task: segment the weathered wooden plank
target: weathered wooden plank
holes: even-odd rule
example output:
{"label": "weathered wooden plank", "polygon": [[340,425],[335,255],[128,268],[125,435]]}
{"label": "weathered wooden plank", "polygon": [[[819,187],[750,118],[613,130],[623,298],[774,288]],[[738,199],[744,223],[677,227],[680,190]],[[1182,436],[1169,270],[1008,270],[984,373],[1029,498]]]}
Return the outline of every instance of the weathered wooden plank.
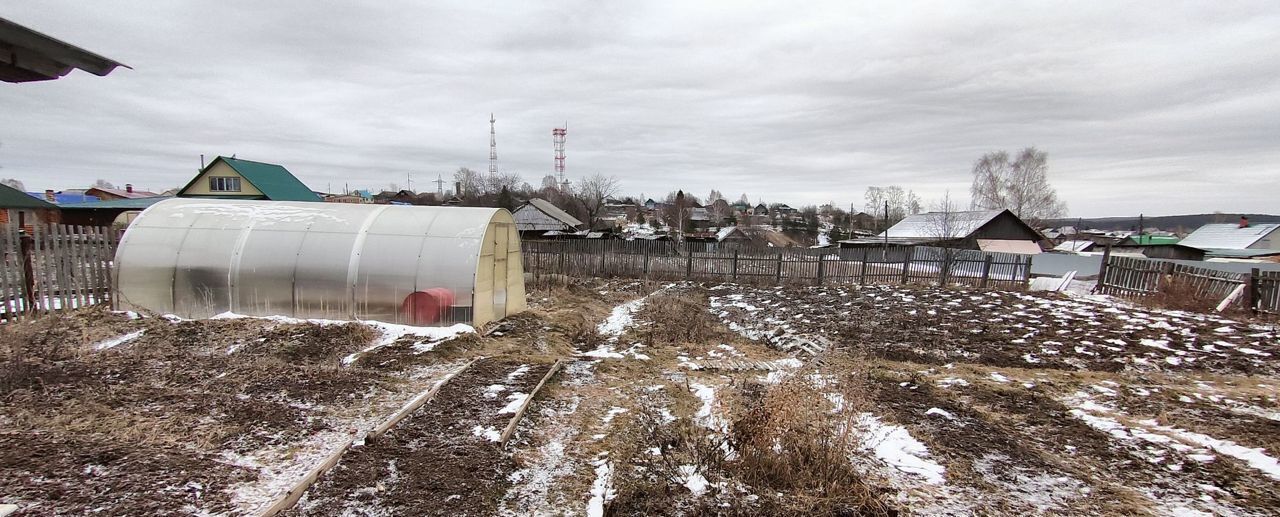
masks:
{"label": "weathered wooden plank", "polygon": [[499,443],[501,447],[505,446],[515,430],[524,413],[532,402],[538,392],[563,365],[563,360],[558,359],[552,366],[535,387],[531,391],[523,402],[518,408],[509,423],[504,430],[500,437]]}

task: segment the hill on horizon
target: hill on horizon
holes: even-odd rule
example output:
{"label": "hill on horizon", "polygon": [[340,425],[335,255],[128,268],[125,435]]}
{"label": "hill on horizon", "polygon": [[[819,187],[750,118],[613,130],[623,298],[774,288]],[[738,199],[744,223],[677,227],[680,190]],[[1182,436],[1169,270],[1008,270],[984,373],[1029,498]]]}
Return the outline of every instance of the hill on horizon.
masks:
{"label": "hill on horizon", "polygon": [[[1280,215],[1260,214],[1239,214],[1213,213],[1142,217],[1142,228],[1190,232],[1206,224],[1219,223],[1237,223],[1241,216],[1247,217],[1251,223],[1280,223]],[[1049,220],[1046,224],[1051,227],[1072,226],[1080,226],[1084,229],[1119,230],[1137,231],[1139,226],[1139,216],[1131,217],[1069,218]]]}

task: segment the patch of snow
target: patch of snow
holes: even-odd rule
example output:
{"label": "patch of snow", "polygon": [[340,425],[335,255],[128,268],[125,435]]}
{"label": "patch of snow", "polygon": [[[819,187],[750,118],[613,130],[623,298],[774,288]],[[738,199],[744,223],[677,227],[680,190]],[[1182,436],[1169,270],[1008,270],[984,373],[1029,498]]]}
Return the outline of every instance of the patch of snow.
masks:
{"label": "patch of snow", "polygon": [[1009,382],[1009,379],[1003,375],[997,372],[990,372],[990,378],[997,382],[1005,383]]}
{"label": "patch of snow", "polygon": [[528,399],[529,395],[521,392],[515,392],[508,396],[509,403],[497,412],[500,414],[507,414],[514,413],[519,410],[520,406]]}
{"label": "patch of snow", "polygon": [[701,473],[697,472],[697,467],[694,465],[682,465],[678,467],[679,476],[685,487],[689,489],[694,496],[700,496],[705,493],[708,483],[706,479]]}
{"label": "patch of snow", "polygon": [[478,437],[482,437],[492,442],[497,442],[501,440],[501,434],[498,430],[491,426],[487,427],[475,426],[472,431],[473,435]]}
{"label": "patch of snow", "polygon": [[121,336],[96,343],[93,347],[96,350],[105,350],[113,348],[131,341],[141,336],[145,333],[145,329],[129,333]]}
{"label": "patch of snow", "polygon": [[939,408],[933,407],[926,411],[924,415],[938,415],[948,420],[954,420],[954,416],[950,412],[943,410]]}
{"label": "patch of snow", "polygon": [[613,468],[612,463],[604,458],[594,461],[596,477],[589,492],[591,496],[588,503],[587,512],[588,517],[604,517],[604,505],[616,495],[612,487]]}
{"label": "patch of snow", "polygon": [[862,447],[872,451],[876,457],[898,470],[923,478],[927,484],[943,484],[945,468],[932,460],[928,459],[930,455],[926,446],[911,436],[904,427],[883,423],[871,413],[865,413],[859,416],[859,425],[867,432],[862,441]]}
{"label": "patch of snow", "polygon": [[617,415],[629,411],[625,408],[617,406],[613,406],[604,416],[601,421],[606,424],[610,423]]}
{"label": "patch of snow", "polygon": [[[406,336],[411,336],[424,338],[419,342],[412,345],[415,351],[432,349],[438,343],[468,333],[474,333],[475,329],[471,325],[461,324],[456,324],[449,327],[420,327],[371,321],[361,322],[381,332],[381,337],[364,350],[344,357],[342,361],[342,365],[349,365],[353,363],[362,355],[386,346]],[[313,323],[326,324],[340,324],[351,323],[346,321],[324,320],[301,320]],[[425,347],[430,343],[430,348]]]}
{"label": "patch of snow", "polygon": [[1206,447],[1224,455],[1233,457],[1244,462],[1275,480],[1280,480],[1280,463],[1277,459],[1267,455],[1264,449],[1241,446],[1231,441],[1218,439],[1202,434],[1168,426],[1160,426],[1155,420],[1145,420],[1140,423],[1183,440]]}

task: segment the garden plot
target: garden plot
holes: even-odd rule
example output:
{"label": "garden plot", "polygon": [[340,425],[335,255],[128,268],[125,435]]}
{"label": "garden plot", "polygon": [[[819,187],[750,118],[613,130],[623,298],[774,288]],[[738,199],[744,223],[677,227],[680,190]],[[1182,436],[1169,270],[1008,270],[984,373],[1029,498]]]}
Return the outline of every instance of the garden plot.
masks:
{"label": "garden plot", "polygon": [[[4,371],[0,381],[0,502],[18,504],[22,514],[82,514],[92,509],[107,514],[250,513],[264,508],[332,451],[378,423],[445,372],[447,365],[342,365],[342,358],[387,338],[386,329],[355,323],[239,318],[187,322],[176,318],[147,318],[91,309],[3,328]],[[436,342],[449,336],[402,331],[395,342]]]}
{"label": "garden plot", "polygon": [[1275,477],[1280,451],[1276,367],[1277,335],[1275,327],[1192,313],[1141,310],[1115,304],[1009,292],[879,286],[835,288],[766,289],[726,286],[713,290],[712,311],[732,328],[750,336],[766,336],[776,332],[826,335],[837,349],[826,358],[846,355],[865,365],[873,382],[874,413],[883,421],[903,427],[945,471],[943,484],[904,469],[882,470],[901,508],[924,514],[1030,512],[1093,514],[1271,514],[1280,504],[1280,478]]}
{"label": "garden plot", "polygon": [[867,286],[761,289],[726,285],[716,290],[710,304],[728,326],[751,338],[764,339],[776,333],[824,336],[841,346],[861,346],[877,357],[935,364],[959,361],[994,366],[1078,370],[1159,372],[1198,371],[1234,374],[1276,374],[1280,349],[1280,332],[1277,328],[1193,313],[1145,310],[1067,298],[1015,292],[887,286]]}
{"label": "garden plot", "polygon": [[[1280,433],[1275,329],[1213,316],[1134,309],[1102,302],[996,291],[902,287],[755,288],[727,285],[581,282],[529,291],[531,311],[450,340],[412,332],[388,341],[389,330],[353,324],[231,318],[191,323],[87,311],[57,326],[15,326],[26,344],[79,343],[73,352],[41,352],[58,360],[30,363],[44,387],[5,380],[0,418],[5,448],[0,476],[5,502],[41,502],[30,514],[78,514],[90,506],[111,513],[248,513],[249,502],[267,500],[337,447],[387,418],[459,365],[471,364],[386,434],[352,447],[291,513],[347,515],[859,514],[863,515],[1008,514],[1180,514],[1267,515],[1280,507],[1280,481],[1274,478]],[[497,442],[516,407],[532,399],[505,448]],[[556,359],[565,365],[534,397],[532,388]],[[830,345],[818,354],[785,345],[801,338]]]}
{"label": "garden plot", "polygon": [[378,439],[353,448],[305,494],[291,513],[297,515],[361,515],[492,514],[509,483],[507,476],[516,469],[498,443],[503,429],[552,365],[546,364],[534,365],[492,358],[478,360],[444,384],[435,397]]}

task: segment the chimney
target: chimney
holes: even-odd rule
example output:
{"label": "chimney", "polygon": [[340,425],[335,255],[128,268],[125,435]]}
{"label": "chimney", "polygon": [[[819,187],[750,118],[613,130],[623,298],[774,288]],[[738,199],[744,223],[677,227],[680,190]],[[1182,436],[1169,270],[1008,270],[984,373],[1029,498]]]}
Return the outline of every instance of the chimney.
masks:
{"label": "chimney", "polygon": [[45,189],[44,194],[45,200],[50,203],[54,203],[56,199],[54,190],[50,189]]}
{"label": "chimney", "polygon": [[1247,217],[1243,216],[1241,216],[1238,228],[1245,228],[1249,227],[1249,222]]}
{"label": "chimney", "polygon": [[462,196],[462,184],[460,181],[455,183],[455,191],[454,195],[459,198],[463,197]]}
{"label": "chimney", "polygon": [[125,187],[127,193],[132,193],[134,192],[132,184],[126,184]]}

